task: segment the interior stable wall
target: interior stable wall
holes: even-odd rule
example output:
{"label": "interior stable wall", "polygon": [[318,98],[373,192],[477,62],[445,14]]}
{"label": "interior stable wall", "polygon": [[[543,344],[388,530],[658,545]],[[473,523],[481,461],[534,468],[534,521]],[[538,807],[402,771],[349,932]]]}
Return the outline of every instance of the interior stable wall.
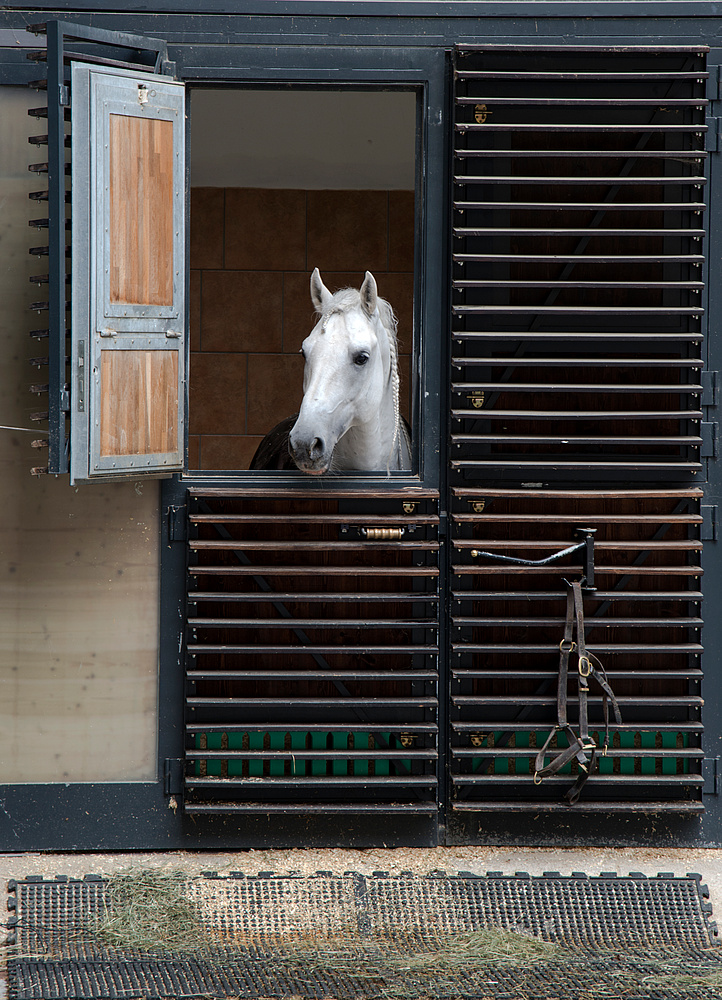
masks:
{"label": "interior stable wall", "polygon": [[48,231],[29,229],[28,220],[42,215],[42,207],[28,201],[28,193],[41,187],[37,176],[28,173],[28,163],[43,156],[28,145],[28,136],[43,131],[26,113],[40,102],[36,93],[3,87],[0,93],[0,245],[3,251],[0,272],[0,349],[4,361],[0,369],[0,504],[3,514],[0,530],[0,757],[3,782],[67,782],[154,779],[156,764],[158,628],[158,483],[150,482],[70,488],[67,477],[31,477],[30,468],[45,464],[44,451],[31,448],[31,441],[43,438],[43,424],[33,424],[29,414],[47,409],[47,396],[30,394],[29,385],[47,382],[46,368],[33,368],[29,359],[44,352],[28,331],[42,326],[45,315],[30,313],[29,303],[43,299],[44,286],[30,283],[31,276],[47,272],[47,259],[28,256],[28,248],[42,244]]}
{"label": "interior stable wall", "polygon": [[193,186],[201,186],[325,190],[413,190],[415,182],[414,144],[416,127],[415,92],[392,90],[326,90],[284,87],[272,89],[194,89],[191,93],[192,130],[191,163]]}

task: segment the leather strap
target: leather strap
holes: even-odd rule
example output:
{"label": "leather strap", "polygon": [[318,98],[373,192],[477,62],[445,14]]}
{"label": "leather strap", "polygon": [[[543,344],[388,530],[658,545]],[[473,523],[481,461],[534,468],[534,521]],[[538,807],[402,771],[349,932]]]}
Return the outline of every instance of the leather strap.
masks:
{"label": "leather strap", "polygon": [[[578,801],[583,787],[596,765],[598,747],[589,735],[588,710],[589,682],[592,677],[602,690],[602,703],[605,734],[602,753],[606,754],[609,744],[609,707],[611,703],[616,722],[620,724],[622,720],[617,700],[610,686],[603,666],[598,657],[588,651],[586,644],[583,598],[580,581],[567,583],[567,595],[564,636],[560,644],[560,654],[557,693],[557,723],[536,755],[534,781],[538,785],[546,777],[558,772],[575,758],[579,766],[579,777],[565,795],[571,806]],[[577,734],[568,722],[568,680],[570,658],[574,652],[577,656],[576,672],[579,706]],[[554,755],[549,762],[544,763],[551,742],[561,731],[566,733],[569,745]]]}

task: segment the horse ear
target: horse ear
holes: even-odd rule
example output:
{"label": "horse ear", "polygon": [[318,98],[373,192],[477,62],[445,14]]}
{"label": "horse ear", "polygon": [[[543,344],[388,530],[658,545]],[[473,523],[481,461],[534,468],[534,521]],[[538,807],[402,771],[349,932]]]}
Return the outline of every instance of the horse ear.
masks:
{"label": "horse ear", "polygon": [[376,281],[370,272],[366,270],[365,278],[360,290],[361,303],[365,311],[369,317],[373,315],[376,309],[378,294]]}
{"label": "horse ear", "polygon": [[316,267],[311,275],[310,286],[310,290],[312,302],[317,312],[323,313],[328,306],[333,296],[322,281],[319,269]]}

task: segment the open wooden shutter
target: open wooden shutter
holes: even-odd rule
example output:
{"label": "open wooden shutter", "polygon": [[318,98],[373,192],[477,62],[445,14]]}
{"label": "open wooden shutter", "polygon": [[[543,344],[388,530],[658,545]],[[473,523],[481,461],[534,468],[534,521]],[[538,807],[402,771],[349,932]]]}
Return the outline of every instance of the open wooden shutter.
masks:
{"label": "open wooden shutter", "polygon": [[47,120],[46,134],[31,137],[32,146],[47,147],[46,162],[31,164],[31,170],[47,179],[45,188],[29,194],[34,206],[31,225],[47,235],[47,244],[33,247],[30,253],[47,262],[46,273],[32,277],[47,301],[32,303],[40,319],[32,333],[48,351],[32,361],[47,377],[31,387],[41,400],[47,396],[47,407],[31,416],[41,424],[47,422],[47,436],[34,444],[47,447],[48,463],[32,472],[70,473],[74,481],[166,474],[182,468],[185,410],[184,90],[168,76],[174,71],[163,40],[52,20],[28,29],[46,38],[46,47],[28,56],[46,67],[46,75],[30,85],[46,94],[47,104],[30,112],[41,121]]}
{"label": "open wooden shutter", "polygon": [[87,157],[73,156],[73,247],[89,250],[73,266],[71,478],[75,481],[167,473],[182,468],[184,424],[184,246],[184,86],[152,75],[74,64],[72,78],[74,147],[88,149]]}

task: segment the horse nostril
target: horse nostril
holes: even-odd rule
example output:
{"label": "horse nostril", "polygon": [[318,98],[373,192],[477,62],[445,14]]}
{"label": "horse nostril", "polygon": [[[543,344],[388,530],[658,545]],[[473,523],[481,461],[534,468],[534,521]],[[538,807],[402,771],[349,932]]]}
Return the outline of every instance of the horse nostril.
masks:
{"label": "horse nostril", "polygon": [[324,440],[316,437],[312,442],[309,448],[309,456],[311,459],[315,459],[321,456],[324,451]]}

